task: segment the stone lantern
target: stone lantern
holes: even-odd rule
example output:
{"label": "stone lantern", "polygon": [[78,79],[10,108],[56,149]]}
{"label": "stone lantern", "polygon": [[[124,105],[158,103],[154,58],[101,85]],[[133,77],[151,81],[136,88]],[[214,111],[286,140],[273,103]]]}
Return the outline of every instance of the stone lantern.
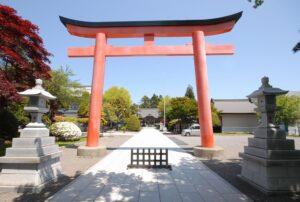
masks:
{"label": "stone lantern", "polygon": [[[261,118],[259,127],[269,127],[269,129],[273,127],[276,127],[275,124],[276,100],[276,96],[281,95],[288,93],[288,91],[285,91],[278,88],[273,88],[269,83],[269,78],[267,77],[263,77],[261,81],[262,81],[262,86],[257,90],[247,96],[250,102],[254,102],[254,104],[258,107],[254,110],[259,113],[261,114]],[[279,133],[283,132],[280,129]]]}
{"label": "stone lantern", "polygon": [[0,191],[12,191],[23,192],[27,191],[34,192],[39,192],[47,182],[54,180],[61,174],[60,153],[57,145],[55,145],[55,138],[49,136],[49,131],[42,122],[42,115],[48,111],[47,105],[47,100],[51,99],[55,99],[55,97],[43,89],[42,84],[42,80],[38,79],[36,81],[36,86],[18,94],[28,97],[29,99],[28,105],[24,109],[31,115],[31,122],[23,129],[21,131],[19,138],[13,138],[12,147],[6,149],[6,155],[0,158],[0,162],[2,165],[2,169],[0,175]]}
{"label": "stone lantern", "polygon": [[26,111],[30,114],[31,118],[31,122],[26,126],[28,127],[45,127],[45,126],[42,121],[42,116],[49,111],[47,107],[47,100],[52,100],[57,98],[48,92],[43,89],[42,84],[42,80],[37,78],[36,82],[36,86],[34,88],[18,93],[23,96],[27,96],[29,99],[28,105],[23,109]]}
{"label": "stone lantern", "polygon": [[276,96],[285,94],[289,91],[285,91],[278,88],[273,88],[269,83],[268,77],[262,77],[262,84],[260,88],[249,95],[248,97],[250,101],[255,103],[257,107],[255,111],[259,112],[261,117],[260,122],[256,130],[253,139],[252,137],[248,139],[248,146],[245,146],[244,153],[238,154],[243,158],[242,167],[242,172],[240,177],[244,180],[267,194],[271,194],[285,192],[300,192],[300,151],[295,149],[294,140],[286,139],[286,133],[275,124],[276,100]]}

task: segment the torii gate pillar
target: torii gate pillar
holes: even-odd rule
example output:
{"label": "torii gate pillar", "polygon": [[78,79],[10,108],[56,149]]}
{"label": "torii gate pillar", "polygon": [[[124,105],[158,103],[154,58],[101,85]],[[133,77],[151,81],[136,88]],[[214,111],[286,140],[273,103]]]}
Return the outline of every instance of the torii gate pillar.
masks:
{"label": "torii gate pillar", "polygon": [[199,124],[201,128],[201,139],[202,147],[213,147],[214,145],[213,127],[212,126],[211,110],[209,94],[208,79],[206,60],[206,56],[205,43],[204,35],[202,31],[194,32],[192,37],[193,41],[194,59],[195,66],[196,86],[197,90],[198,110]]}
{"label": "torii gate pillar", "polygon": [[90,101],[89,117],[87,142],[86,146],[82,146],[78,147],[77,152],[77,156],[92,156],[90,157],[103,156],[106,152],[106,147],[103,145],[99,145],[99,141],[100,127],[102,107],[103,94],[104,76],[105,68],[106,52],[105,54],[106,46],[106,37],[104,33],[96,33],[96,39],[94,53],[94,61],[93,70],[92,85]]}
{"label": "torii gate pillar", "polygon": [[[194,154],[201,157],[212,158],[221,155],[224,149],[219,148],[214,145],[214,141],[211,112],[206,61],[206,55],[230,55],[234,53],[232,45],[206,45],[204,37],[229,32],[242,15],[242,11],[232,15],[219,18],[204,20],[155,21],[108,22],[84,22],[60,17],[61,21],[67,28],[70,34],[81,37],[95,38],[96,42],[95,46],[80,48],[69,48],[68,53],[69,57],[94,57],[94,64],[89,119],[87,145],[78,149],[78,155],[85,156],[98,156],[103,154],[106,149],[104,146],[99,146],[99,141],[102,101],[105,59],[107,57],[132,56],[194,56],[198,106],[199,123],[201,130],[201,146],[194,147]],[[155,37],[192,37],[193,44],[171,46],[163,46],[155,45],[154,40]],[[106,44],[106,40],[110,38],[137,38],[140,37],[144,38],[144,46],[113,46]]]}
{"label": "torii gate pillar", "polygon": [[211,106],[209,94],[208,75],[207,71],[206,56],[205,39],[203,31],[197,31],[193,33],[192,40],[193,40],[194,60],[195,66],[196,86],[197,90],[198,110],[199,123],[201,131],[201,146],[194,147],[193,149],[195,156],[211,159],[212,158],[218,157],[223,155],[224,149],[220,147],[216,147],[214,144],[213,127],[212,125]]}
{"label": "torii gate pillar", "polygon": [[96,37],[96,41],[94,61],[92,84],[90,103],[89,118],[88,129],[87,146],[90,147],[94,147],[98,146],[100,130],[101,115],[102,107],[103,88],[104,80],[105,57],[106,37],[104,33],[98,33]]}

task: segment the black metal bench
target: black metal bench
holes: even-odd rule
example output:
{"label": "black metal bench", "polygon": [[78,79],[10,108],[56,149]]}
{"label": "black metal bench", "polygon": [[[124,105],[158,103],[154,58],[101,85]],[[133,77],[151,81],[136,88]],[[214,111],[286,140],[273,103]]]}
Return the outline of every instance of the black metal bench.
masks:
{"label": "black metal bench", "polygon": [[171,165],[168,164],[168,149],[164,148],[132,148],[131,151],[131,162],[128,166],[128,168],[162,168],[171,169]]}

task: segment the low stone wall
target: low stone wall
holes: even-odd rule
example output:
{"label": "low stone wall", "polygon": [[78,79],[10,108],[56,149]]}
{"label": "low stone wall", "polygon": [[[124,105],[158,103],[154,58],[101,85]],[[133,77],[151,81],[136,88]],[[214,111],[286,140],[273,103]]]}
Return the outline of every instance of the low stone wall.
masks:
{"label": "low stone wall", "polygon": [[240,132],[245,133],[254,133],[255,127],[222,127],[222,132],[225,133],[231,133],[229,132],[238,133]]}

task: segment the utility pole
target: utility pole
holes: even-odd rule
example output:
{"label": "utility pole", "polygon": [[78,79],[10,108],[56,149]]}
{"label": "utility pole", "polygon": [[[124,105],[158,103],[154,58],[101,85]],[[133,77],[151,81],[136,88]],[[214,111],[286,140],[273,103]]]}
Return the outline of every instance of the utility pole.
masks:
{"label": "utility pole", "polygon": [[165,118],[166,105],[165,100],[165,95],[164,98],[164,116],[163,127],[163,131],[165,131],[165,124],[166,118],[165,120],[166,116]]}

